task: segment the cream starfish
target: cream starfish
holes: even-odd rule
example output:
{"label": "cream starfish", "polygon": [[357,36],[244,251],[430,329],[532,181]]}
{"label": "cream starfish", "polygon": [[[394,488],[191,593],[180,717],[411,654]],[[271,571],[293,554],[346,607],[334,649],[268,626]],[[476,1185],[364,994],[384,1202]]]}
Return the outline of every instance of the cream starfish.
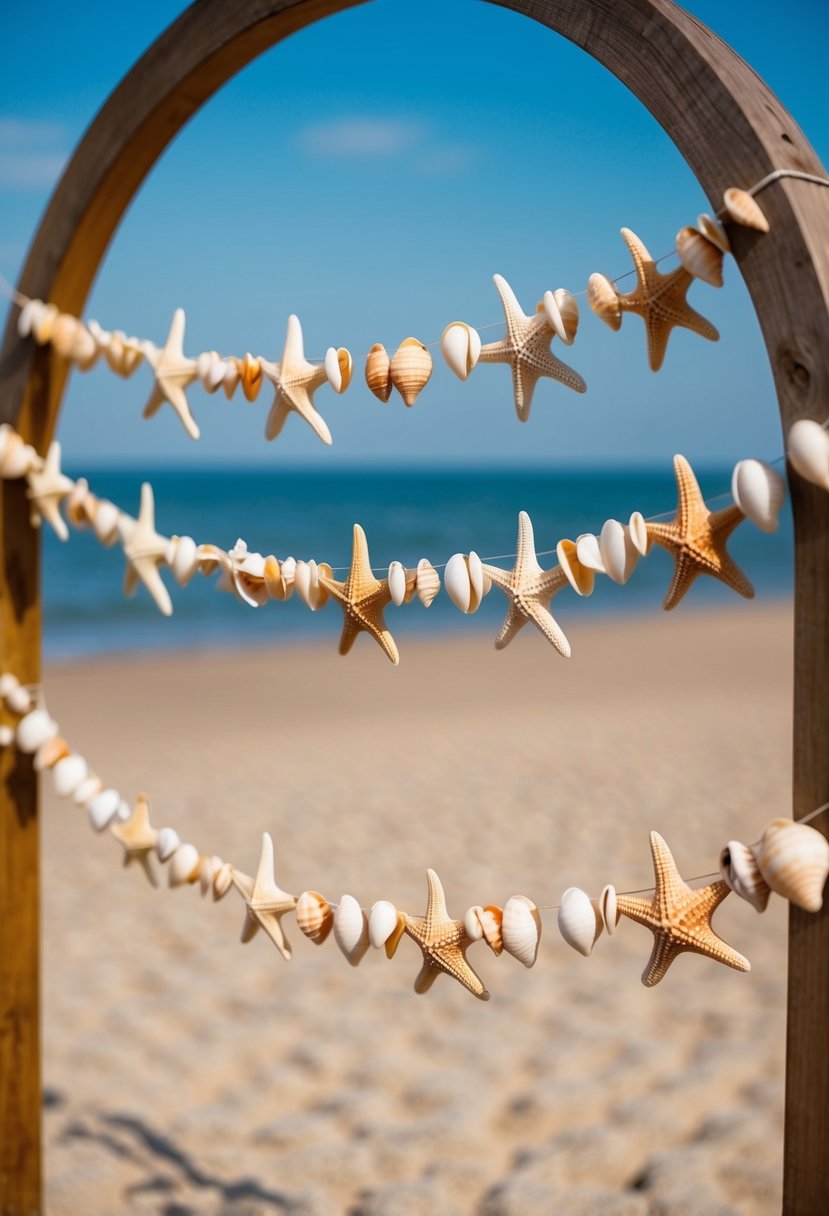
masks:
{"label": "cream starfish", "polygon": [[481,1000],[489,1000],[490,996],[480,979],[467,962],[464,951],[473,943],[462,922],[452,920],[448,914],[443,886],[435,871],[427,868],[428,898],[425,917],[412,917],[402,912],[405,933],[417,943],[423,954],[423,966],[415,981],[414,989],[417,994],[425,993],[432,985],[442,971],[456,979]]}
{"label": "cream starfish", "polygon": [[197,378],[197,361],[186,357],[183,352],[183,344],[185,324],[185,312],[179,307],[174,313],[167,339],[162,350],[148,345],[143,349],[153,371],[155,384],[142,414],[146,418],[153,417],[165,400],[172,406],[188,434],[195,439],[199,439],[200,431],[190,411],[184,389]]}
{"label": "cream starfish", "polygon": [[68,540],[68,528],[60,512],[60,503],[73,489],[75,483],[60,471],[61,449],[59,441],[53,441],[49,448],[46,459],[41,468],[33,467],[27,475],[27,495],[31,503],[31,524],[36,527],[45,518],[62,541]]}
{"label": "cream starfish", "polygon": [[313,405],[313,392],[328,380],[324,365],[315,365],[305,360],[301,325],[297,316],[292,313],[288,319],[285,344],[282,359],[278,364],[260,359],[263,372],[274,384],[276,392],[266,423],[265,435],[267,440],[273,440],[281,431],[290,412],[295,411],[309,424],[320,439],[329,446],[333,441],[326,422]]}
{"label": "cream starfish", "polygon": [[681,265],[666,276],[660,273],[643,242],[630,229],[622,228],[621,232],[632,257],[638,280],[636,288],[630,292],[618,295],[618,305],[621,310],[635,313],[644,319],[646,330],[650,370],[657,371],[661,368],[672,328],[681,327],[691,330],[704,338],[714,341],[719,339],[719,332],[709,321],[689,306],[685,296],[695,277]]}
{"label": "cream starfish", "polygon": [[143,482],[141,489],[141,498],[138,519],[133,519],[124,513],[118,515],[118,528],[127,562],[124,587],[127,595],[133,595],[139,579],[143,582],[164,615],[171,615],[173,610],[169,594],[160,576],[158,566],[166,561],[168,540],[155,532],[154,513],[154,498],[151,483]]}
{"label": "cream starfish", "polygon": [[696,890],[689,887],[680,876],[667,844],[657,832],[651,831],[650,840],[656,885],[651,901],[636,897],[618,895],[617,900],[618,911],[650,929],[654,936],[654,945],[650,959],[642,975],[642,984],[652,987],[662,979],[673,961],[680,953],[688,951],[704,955],[740,971],[750,971],[750,962],[716,935],[711,926],[712,914],[731,891],[724,881],[718,881]]}
{"label": "cream starfish", "polygon": [[374,637],[393,664],[399,664],[399,655],[396,644],[385,623],[383,609],[392,600],[387,579],[379,580],[372,574],[365,531],[356,523],[353,530],[353,545],[351,565],[347,579],[343,582],[336,581],[320,569],[319,582],[341,605],[345,618],[338,651],[342,656],[349,652],[358,633],[364,631]]}
{"label": "cream starfish", "polygon": [[647,533],[651,540],[671,553],[675,560],[674,575],[663,605],[665,611],[674,608],[699,574],[708,574],[718,579],[746,598],[754,598],[754,587],[726,551],[726,541],[745,517],[740,508],[734,505],[714,513],[708,510],[689,462],[680,454],[673,457],[678,496],[676,519],[668,524],[647,523]]}
{"label": "cream starfish", "polygon": [[240,940],[245,944],[255,936],[259,929],[263,929],[286,960],[291,959],[291,949],[284,936],[281,920],[286,913],[294,910],[297,902],[293,896],[284,891],[276,884],[274,876],[274,855],[272,838],[266,831],[263,835],[261,854],[255,880],[234,868],[232,876],[233,883],[246,902],[246,915]]}
{"label": "cream starfish", "polygon": [[515,408],[521,422],[528,420],[535,385],[540,377],[550,377],[581,393],[586,392],[586,384],[580,375],[553,355],[549,345],[555,334],[543,311],[531,316],[525,315],[507,281],[497,273],[493,279],[501,300],[506,322],[506,335],[499,341],[481,346],[479,362],[507,363],[512,369]]}
{"label": "cream starfish", "polygon": [[158,833],[151,825],[149,815],[149,804],[146,794],[140,794],[132,816],[126,822],[113,824],[110,829],[112,834],[124,847],[124,867],[128,866],[133,861],[139,862],[152,886],[157,886],[157,881],[149,860],[149,854],[155,848],[158,838]]}
{"label": "cream starfish", "polygon": [[483,563],[483,571],[505,594],[510,602],[507,615],[495,642],[496,649],[503,649],[527,622],[531,621],[564,657],[569,657],[571,652],[569,642],[547,607],[554,595],[569,583],[560,566],[544,571],[537,561],[532,524],[528,514],[522,510],[519,514],[517,548],[515,564],[511,572]]}

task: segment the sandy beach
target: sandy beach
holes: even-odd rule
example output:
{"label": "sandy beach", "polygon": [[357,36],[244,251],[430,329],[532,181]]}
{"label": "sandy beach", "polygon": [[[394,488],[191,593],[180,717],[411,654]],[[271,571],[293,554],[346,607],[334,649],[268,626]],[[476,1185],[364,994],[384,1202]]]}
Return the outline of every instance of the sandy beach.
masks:
{"label": "sandy beach", "polygon": [[[548,911],[534,969],[476,943],[468,954],[493,996],[485,1005],[443,975],[423,997],[412,993],[421,953],[407,937],[391,962],[374,950],[353,970],[331,939],[315,947],[285,918],[294,958],[286,964],[264,935],[240,945],[244,906],[234,890],[218,904],[191,888],[152,890],[138,866],[122,869],[118,842],[92,832],[82,811],[56,797],[44,782],[44,1058],[47,1207],[52,1216],[110,1216],[117,1213],[214,1216],[551,1216],[763,1216],[780,1210],[787,906],[775,896],[763,916],[732,895],[714,917],[717,932],[752,961],[749,975],[685,954],[652,991],[639,982],[653,942],[647,930],[627,920],[585,960],[564,944]],[[791,617],[788,607],[739,604],[727,611],[695,614],[684,605],[675,613],[573,629],[573,658],[566,663],[529,627],[501,654],[487,638],[404,642],[399,670],[365,637],[344,660],[330,647],[103,660],[46,670],[49,705],[67,737],[105,781],[131,799],[146,789],[155,823],[253,873],[265,829],[275,837],[277,880],[290,892],[317,889],[334,902],[347,891],[367,907],[382,897],[417,915],[425,910],[427,865],[442,878],[451,914],[523,893],[541,906],[556,904],[565,887],[637,889],[652,883],[648,831],[661,831],[686,877],[714,871],[727,839],[754,840],[769,818],[790,813]]]}

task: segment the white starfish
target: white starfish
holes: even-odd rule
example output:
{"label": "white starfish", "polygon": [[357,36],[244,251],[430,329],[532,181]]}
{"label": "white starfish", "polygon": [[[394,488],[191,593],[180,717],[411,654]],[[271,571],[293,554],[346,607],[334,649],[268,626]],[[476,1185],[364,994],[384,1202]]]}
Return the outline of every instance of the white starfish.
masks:
{"label": "white starfish", "polygon": [[146,418],[153,417],[165,400],[170,403],[189,435],[196,440],[200,437],[200,431],[190,411],[184,389],[197,378],[197,361],[186,357],[183,352],[183,344],[185,324],[185,312],[179,307],[174,313],[169,332],[164,347],[160,350],[148,343],[143,349],[155,377],[155,384],[142,414]]}
{"label": "white starfish", "polygon": [[246,914],[241,936],[242,943],[246,943],[254,937],[260,928],[264,930],[286,960],[291,958],[291,948],[285,939],[280,919],[287,913],[294,910],[297,902],[293,896],[284,891],[276,884],[274,874],[274,854],[272,838],[269,833],[264,832],[259,863],[255,880],[234,868],[232,878],[233,884],[245,900]]}
{"label": "white starfish", "polygon": [[313,402],[313,392],[328,380],[324,364],[316,365],[305,360],[301,325],[297,316],[292,313],[288,319],[283,357],[279,363],[273,363],[261,358],[262,370],[275,387],[276,393],[266,423],[265,434],[267,440],[273,440],[281,431],[290,412],[295,411],[309,424],[320,439],[329,446],[332,442],[332,437],[325,421],[315,408]]}
{"label": "white starfish", "polygon": [[118,518],[118,529],[127,563],[124,586],[126,595],[133,595],[139,579],[143,582],[164,615],[171,615],[173,610],[169,594],[160,576],[158,566],[166,561],[166,554],[169,541],[156,532],[154,518],[154,498],[151,483],[143,482],[141,489],[139,517],[135,519],[121,512]]}
{"label": "white starfish", "polygon": [[31,524],[37,527],[45,518],[62,541],[68,540],[68,528],[60,512],[60,503],[73,489],[75,483],[60,471],[61,449],[59,441],[53,441],[49,448],[46,459],[41,468],[33,467],[27,474],[28,489],[27,495],[31,503]]}

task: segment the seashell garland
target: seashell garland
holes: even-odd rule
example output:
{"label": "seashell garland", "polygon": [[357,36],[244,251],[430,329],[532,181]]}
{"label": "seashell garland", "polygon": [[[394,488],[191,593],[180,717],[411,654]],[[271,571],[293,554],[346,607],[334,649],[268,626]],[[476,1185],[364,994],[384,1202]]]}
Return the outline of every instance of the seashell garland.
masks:
{"label": "seashell garland", "polygon": [[771,889],[807,912],[819,912],[823,903],[823,890],[829,871],[829,841],[813,827],[784,818],[779,818],[772,821],[765,829],[758,843],[751,849],[762,877]]}
{"label": "seashell garland", "polygon": [[432,358],[427,348],[416,338],[408,337],[400,345],[391,360],[389,373],[391,382],[402,397],[406,406],[411,407],[432,375]]}

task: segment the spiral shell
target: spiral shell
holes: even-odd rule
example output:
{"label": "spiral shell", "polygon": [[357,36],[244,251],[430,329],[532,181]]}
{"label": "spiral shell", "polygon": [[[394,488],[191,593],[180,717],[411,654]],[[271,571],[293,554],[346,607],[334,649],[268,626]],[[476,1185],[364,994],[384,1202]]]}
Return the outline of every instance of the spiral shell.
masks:
{"label": "spiral shell", "polygon": [[777,531],[780,510],[785,499],[786,487],[783,478],[767,463],[753,459],[746,459],[738,462],[734,467],[731,486],[733,499],[746,516],[762,531],[770,533]]}
{"label": "spiral shell", "polygon": [[621,326],[621,309],[619,305],[619,294],[611,280],[602,273],[592,273],[588,279],[587,292],[588,303],[595,314],[613,330],[618,331]]}
{"label": "spiral shell", "polygon": [[428,350],[420,341],[413,337],[408,337],[400,345],[391,360],[390,367],[390,381],[403,398],[406,406],[411,407],[432,375],[432,359]]}
{"label": "spiral shell", "polygon": [[686,226],[679,230],[676,237],[676,248],[682,265],[695,277],[716,287],[722,287],[723,283],[722,269],[723,261],[723,252],[718,246],[694,227]]}
{"label": "spiral shell", "polygon": [[366,383],[370,390],[381,402],[386,403],[389,399],[393,387],[390,372],[390,361],[386,349],[378,342],[371,347],[366,358],[365,369],[365,377]]}
{"label": "spiral shell", "polygon": [[357,966],[368,950],[370,945],[368,921],[357,900],[349,894],[343,894],[334,914],[333,930],[335,942],[351,966]]}
{"label": "spiral shell", "polygon": [[429,607],[440,590],[440,578],[436,570],[429,560],[425,558],[421,558],[418,563],[416,573],[416,591],[419,598],[424,607]]}
{"label": "spiral shell", "polygon": [[719,867],[724,881],[733,892],[751,904],[761,914],[766,908],[770,893],[770,888],[761,875],[754,855],[749,847],[738,841],[731,840],[721,852]]}
{"label": "spiral shell", "polygon": [[789,430],[787,440],[787,456],[797,473],[806,480],[824,489],[829,491],[829,435],[819,423],[810,419],[802,419],[795,422]]}
{"label": "spiral shell", "polygon": [[305,891],[298,897],[295,910],[296,920],[301,931],[316,944],[322,944],[326,939],[332,930],[334,921],[334,913],[326,899],[319,893],[315,891]]}
{"label": "spiral shell", "polygon": [[353,362],[351,354],[346,348],[337,348],[329,347],[326,352],[324,363],[325,370],[330,386],[339,394],[344,393],[350,385],[353,372]]}
{"label": "spiral shell", "polygon": [[536,960],[541,932],[541,917],[536,905],[526,896],[512,896],[505,903],[502,916],[501,932],[504,949],[528,968],[533,966]]}
{"label": "spiral shell", "polygon": [[763,233],[769,232],[770,226],[768,221],[760,207],[752,196],[745,191],[733,187],[725,190],[723,197],[724,207],[729,218],[735,222]]}
{"label": "spiral shell", "polygon": [[765,829],[758,843],[751,849],[761,875],[771,889],[805,911],[816,912],[821,909],[823,901],[823,889],[829,870],[829,841],[813,827],[784,818],[779,818],[772,821]]}
{"label": "spiral shell", "polygon": [[565,890],[561,898],[557,916],[558,927],[564,940],[574,949],[586,957],[592,953],[593,946],[600,935],[604,924],[602,914],[584,891],[574,886]]}
{"label": "spiral shell", "polygon": [[574,342],[578,328],[579,316],[578,304],[574,296],[567,289],[559,288],[554,292],[546,291],[539,307],[544,313],[550,325],[564,344],[570,345]]}
{"label": "spiral shell", "polygon": [[463,322],[453,322],[445,327],[441,340],[441,349],[445,362],[458,378],[465,381],[477,364],[481,347],[481,339],[477,331]]}
{"label": "spiral shell", "polygon": [[561,539],[556,546],[558,562],[573,589],[581,596],[589,596],[594,589],[595,575],[593,568],[582,565],[578,558],[578,544],[568,539]]}

